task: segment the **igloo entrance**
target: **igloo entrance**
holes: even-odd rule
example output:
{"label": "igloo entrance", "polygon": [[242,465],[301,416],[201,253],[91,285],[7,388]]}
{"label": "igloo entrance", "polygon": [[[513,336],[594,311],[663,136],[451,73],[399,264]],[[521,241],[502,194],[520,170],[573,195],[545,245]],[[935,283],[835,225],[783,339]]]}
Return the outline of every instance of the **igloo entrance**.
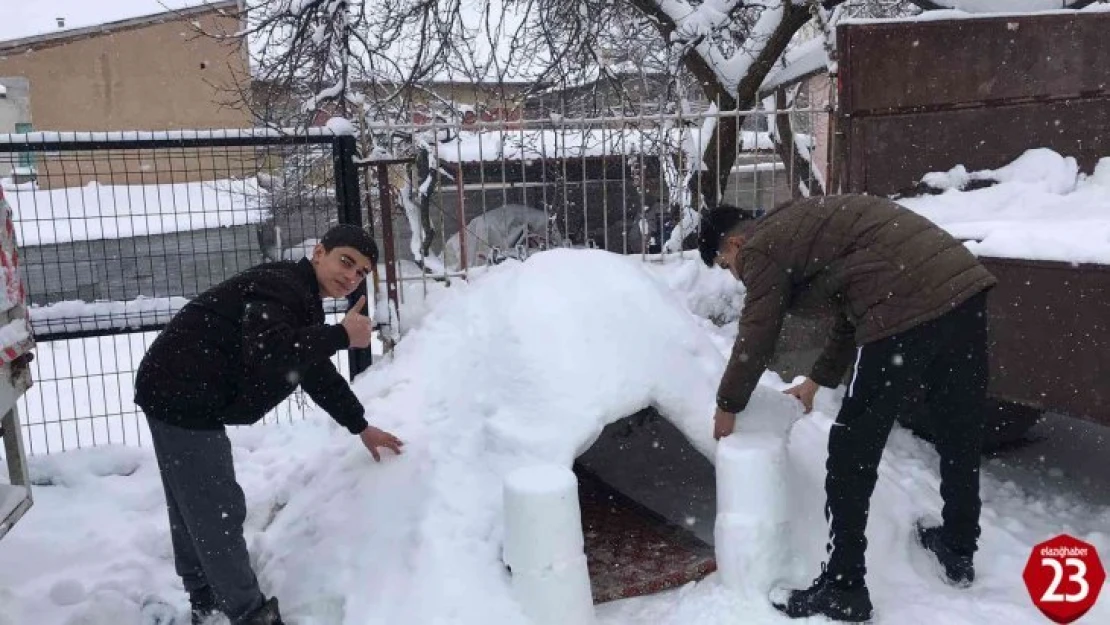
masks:
{"label": "igloo entrance", "polygon": [[674,425],[650,407],[606,427],[594,444],[575,461],[574,471],[578,478],[585,548],[595,603],[654,593],[701,579],[716,570],[712,535],[716,516],[715,472],[712,463],[694,448]]}

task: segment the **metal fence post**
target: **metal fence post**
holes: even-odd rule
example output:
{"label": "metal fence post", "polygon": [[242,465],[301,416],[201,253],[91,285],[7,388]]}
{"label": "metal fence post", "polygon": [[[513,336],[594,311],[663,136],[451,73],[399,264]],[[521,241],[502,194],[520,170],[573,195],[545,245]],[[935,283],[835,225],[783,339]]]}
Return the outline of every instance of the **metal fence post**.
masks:
{"label": "metal fence post", "polygon": [[[333,166],[335,174],[336,194],[339,223],[363,227],[361,204],[360,200],[359,169],[356,165],[357,149],[356,137],[351,135],[337,137],[333,144]],[[372,349],[364,349],[350,348],[348,352],[351,379],[372,365]],[[355,291],[348,296],[348,308],[352,307],[361,296],[368,295],[365,280]],[[374,309],[371,303],[367,308]]]}

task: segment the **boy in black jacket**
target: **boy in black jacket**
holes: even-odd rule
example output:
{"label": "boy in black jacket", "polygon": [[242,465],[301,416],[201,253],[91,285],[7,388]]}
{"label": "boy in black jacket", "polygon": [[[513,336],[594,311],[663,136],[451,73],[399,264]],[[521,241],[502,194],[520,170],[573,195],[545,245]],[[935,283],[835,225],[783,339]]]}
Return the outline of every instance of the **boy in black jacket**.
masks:
{"label": "boy in black jacket", "polygon": [[322,298],[345,298],[359,286],[378,259],[376,245],[362,229],[342,224],[329,230],[308,259],[258,265],[208,290],[191,301],[173,318],[147,351],[136,375],[136,402],[146,414],[166,496],[176,568],[190,597],[194,624],[220,609],[236,625],[280,625],[276,598],[264,598],[250,564],[242,529],[246,513],[244,494],[237,482],[225,426],[254,424],[299,386],[335,420],[359,438],[377,461],[380,447],[400,453],[402,442],[389,433],[368,425],[362,405],[329,359],[340,349],[369,347],[372,330],[371,320],[362,314],[365,296],[348,312],[340,325],[325,325]]}

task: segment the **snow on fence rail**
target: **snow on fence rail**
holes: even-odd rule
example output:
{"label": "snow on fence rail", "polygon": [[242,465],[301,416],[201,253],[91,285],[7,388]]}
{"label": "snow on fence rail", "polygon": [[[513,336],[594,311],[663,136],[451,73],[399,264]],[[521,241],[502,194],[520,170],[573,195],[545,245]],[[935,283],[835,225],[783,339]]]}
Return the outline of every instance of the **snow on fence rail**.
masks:
{"label": "snow on fence rail", "polygon": [[256,177],[244,179],[230,179],[169,184],[115,185],[90,182],[80,187],[41,189],[34,183],[3,183],[5,196],[13,209],[21,245],[30,246],[104,239],[115,239],[250,224],[262,221],[268,214],[268,192],[260,187]]}

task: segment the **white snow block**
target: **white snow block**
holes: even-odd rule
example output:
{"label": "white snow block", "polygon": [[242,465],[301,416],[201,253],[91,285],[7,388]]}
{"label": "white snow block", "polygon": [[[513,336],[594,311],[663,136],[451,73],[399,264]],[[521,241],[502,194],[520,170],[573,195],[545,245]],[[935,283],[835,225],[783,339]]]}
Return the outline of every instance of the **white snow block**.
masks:
{"label": "white snow block", "polygon": [[513,596],[536,625],[593,625],[594,609],[584,545],[577,481],[572,471],[565,467],[553,465],[538,465],[517,470],[507,476],[504,483],[505,534],[502,557],[511,570]]}
{"label": "white snow block", "polygon": [[512,591],[515,598],[534,625],[592,625],[596,622],[586,558],[583,554],[574,559],[562,562],[559,566],[541,571],[512,571]]}
{"label": "white snow block", "polygon": [[738,592],[764,592],[779,578],[789,556],[789,477],[786,448],[782,437],[764,434],[740,434],[727,437],[719,443],[716,459],[716,475],[718,510],[714,531],[717,565],[724,585]]}
{"label": "white snow block", "polygon": [[790,543],[790,528],[787,522],[771,523],[754,522],[749,515],[719,515],[715,521],[714,536],[717,566],[724,586],[739,594],[761,596],[782,579],[787,568],[791,556]]}
{"label": "white snow block", "polygon": [[505,532],[503,550],[504,561],[515,572],[535,572],[549,569],[582,556],[584,552],[584,542],[576,477],[569,468],[553,465],[537,465],[516,470],[507,476],[504,483]]}
{"label": "white snow block", "polygon": [[787,457],[785,441],[781,437],[765,434],[735,434],[721,440],[718,446],[715,463],[718,513],[742,516],[751,516],[754,520],[767,523],[776,523],[785,520],[788,514],[789,493]]}

